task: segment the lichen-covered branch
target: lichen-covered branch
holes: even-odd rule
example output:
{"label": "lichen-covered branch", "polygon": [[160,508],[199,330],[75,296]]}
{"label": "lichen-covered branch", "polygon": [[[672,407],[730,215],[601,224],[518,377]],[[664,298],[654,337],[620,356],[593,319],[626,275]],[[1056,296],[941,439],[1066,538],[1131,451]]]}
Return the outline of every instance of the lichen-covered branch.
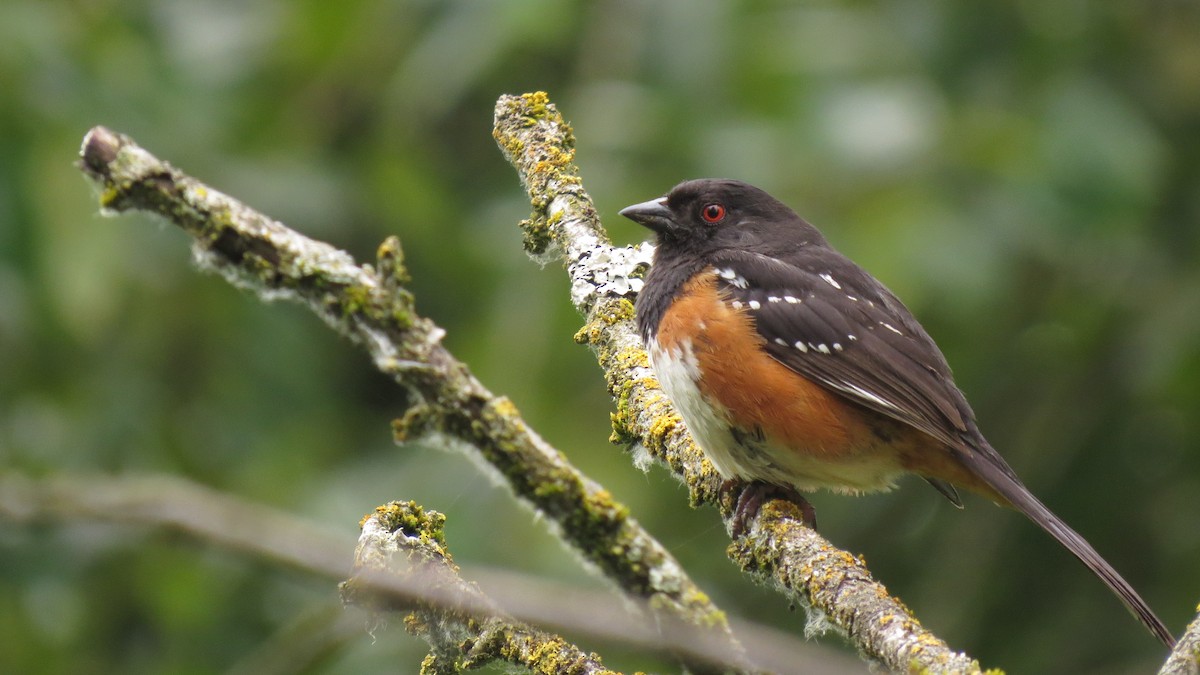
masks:
{"label": "lichen-covered branch", "polygon": [[[500,97],[495,110],[494,136],[528,192],[534,212],[523,224],[526,250],[534,256],[560,255],[566,264],[570,279],[572,300],[587,320],[575,339],[593,347],[617,407],[613,416],[614,440],[631,444],[666,464],[688,487],[693,503],[719,503],[719,478],[700,452],[658,385],[636,332],[633,303],[647,259],[646,247],[615,248],[610,244],[574,164],[573,132],[544,92]],[[773,501],[752,522],[748,533],[731,547],[730,554],[750,575],[776,586],[788,596],[828,617],[865,654],[895,671],[979,672],[979,665],[964,654],[954,652],[941,640],[924,629],[905,607],[874,580],[859,559],[838,549],[802,523],[800,514],[786,502]],[[731,504],[718,504],[728,527]]]}
{"label": "lichen-covered branch", "polygon": [[405,619],[406,629],[430,643],[431,651],[422,664],[422,675],[459,673],[496,661],[522,666],[533,673],[595,675],[614,675],[595,654],[588,654],[564,639],[510,618],[473,584],[462,579],[446,547],[444,536],[444,516],[436,512],[429,512],[412,502],[393,502],[376,508],[376,513],[364,518],[355,557],[356,576],[342,584],[343,599],[356,603],[372,603],[376,598],[370,590],[361,588],[360,579],[374,573],[415,581],[436,597],[456,598],[454,607],[419,601]]}
{"label": "lichen-covered branch", "polygon": [[[1158,675],[1200,675],[1200,614],[1190,622],[1190,623],[1162,667],[1158,672]],[[1200,606],[1197,606],[1196,611],[1200,613]]]}
{"label": "lichen-covered branch", "polygon": [[144,150],[127,137],[98,126],[84,137],[80,167],[99,189],[101,207],[108,213],[135,210],[160,215],[192,236],[194,256],[200,265],[267,299],[289,299],[306,305],[337,331],[368,350],[378,368],[410,391],[416,403],[395,426],[397,441],[422,440],[435,445],[463,448],[496,469],[516,495],[556,526],[561,537],[632,598],[644,602],[658,618],[709,628],[712,638],[738,653],[724,615],[695,585],[661,544],[651,537],[608,492],[575,469],[564,456],[526,426],[512,402],[489,391],[440,344],[442,330],[415,311],[399,241],[391,237],[380,246],[375,266],[358,265],[347,253],[304,236],[188,176]]}

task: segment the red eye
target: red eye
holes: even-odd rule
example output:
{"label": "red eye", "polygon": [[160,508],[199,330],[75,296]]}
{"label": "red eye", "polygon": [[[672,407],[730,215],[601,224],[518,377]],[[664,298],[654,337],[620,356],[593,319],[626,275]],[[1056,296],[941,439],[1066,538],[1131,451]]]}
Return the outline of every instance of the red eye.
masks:
{"label": "red eye", "polygon": [[715,223],[720,221],[726,216],[726,210],[724,206],[718,203],[705,205],[701,211],[701,215],[704,220],[710,223]]}

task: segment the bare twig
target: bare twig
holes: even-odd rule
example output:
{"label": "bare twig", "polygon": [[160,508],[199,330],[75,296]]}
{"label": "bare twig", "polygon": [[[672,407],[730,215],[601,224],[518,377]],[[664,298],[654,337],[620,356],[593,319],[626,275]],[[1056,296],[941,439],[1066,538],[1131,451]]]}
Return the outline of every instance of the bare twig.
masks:
{"label": "bare twig", "polygon": [[[615,248],[611,246],[574,165],[574,139],[570,127],[543,92],[500,98],[496,106],[494,136],[529,194],[534,213],[522,223],[527,251],[536,256],[559,255],[567,265],[574,303],[587,320],[577,339],[593,347],[618,409],[613,417],[614,438],[639,446],[666,465],[687,485],[694,503],[718,503],[718,478],[660,389],[636,333],[632,300],[638,289],[646,255],[645,248]],[[789,503],[775,500],[753,520],[748,534],[731,546],[730,555],[753,577],[773,584],[791,598],[827,616],[865,654],[893,670],[927,669],[937,672],[979,672],[979,664],[924,629],[900,602],[890,596],[856,557],[838,549],[801,522],[801,514]],[[729,525],[730,505],[721,504],[722,515]]]}
{"label": "bare twig", "polygon": [[369,350],[378,368],[407,388],[418,402],[394,427],[398,441],[417,439],[445,447],[463,448],[496,469],[519,498],[543,514],[559,531],[560,536],[632,598],[642,602],[667,623],[677,618],[706,630],[733,655],[741,652],[723,613],[696,586],[668,552],[629,515],[628,509],[571,465],[566,458],[526,426],[512,402],[491,393],[439,343],[443,330],[415,312],[412,297],[404,287],[407,275],[398,239],[390,238],[380,246],[376,267],[360,266],[345,252],[305,237],[205,185],[151,155],[127,137],[98,126],[84,138],[80,166],[99,189],[101,207],[107,212],[138,210],[160,215],[190,234],[197,263],[266,299],[290,299],[307,305],[331,327]]}

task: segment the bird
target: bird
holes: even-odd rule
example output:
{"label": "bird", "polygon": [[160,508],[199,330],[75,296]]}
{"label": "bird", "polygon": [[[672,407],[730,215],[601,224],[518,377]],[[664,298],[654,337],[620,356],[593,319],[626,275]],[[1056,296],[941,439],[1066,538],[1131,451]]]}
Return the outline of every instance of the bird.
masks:
{"label": "bird", "polygon": [[619,213],[652,231],[656,242],[653,259],[635,303],[636,323],[658,381],[702,451],[724,480],[723,491],[742,486],[732,518],[732,535],[742,536],[746,523],[768,498],[786,497],[802,507],[805,521],[815,527],[815,513],[801,493],[823,489],[852,494],[890,490],[900,476],[916,473],[961,508],[957,485],[1025,515],[1084,563],[1161,642],[1172,648],[1175,638],[1144,600],[1090,544],[1034,496],[1000,454],[986,440],[940,349],[901,300],[876,278],[831,246],[821,232],[767,192],[744,182],[727,179],[698,179],[679,183],[664,196],[624,208]]}

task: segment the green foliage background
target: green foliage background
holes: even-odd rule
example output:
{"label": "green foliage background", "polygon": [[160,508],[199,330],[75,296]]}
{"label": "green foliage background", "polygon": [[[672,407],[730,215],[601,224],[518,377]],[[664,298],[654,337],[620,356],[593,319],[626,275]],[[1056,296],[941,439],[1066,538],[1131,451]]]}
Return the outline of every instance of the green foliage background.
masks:
{"label": "green foliage background", "polygon": [[[411,499],[448,514],[448,541],[460,562],[510,566],[538,575],[598,586],[537,520],[461,456],[390,443],[389,420],[403,411],[402,395],[358,352],[297,306],[267,305],[191,268],[185,235],[139,216],[105,220],[72,162],[85,129],[100,123],[129,134],[164,159],[298,229],[367,258],[389,233],[404,240],[420,310],[447,329],[446,343],[492,390],[509,395],[538,430],[634,510],[727,610],[799,633],[804,619],[772,593],[750,587],[722,555],[727,539],[712,510],[690,511],[684,491],[659,469],[638,472],[623,449],[607,444],[609,401],[591,355],[569,339],[578,325],[560,269],[541,269],[522,254],[515,222],[529,213],[522,190],[489,136],[496,96],[544,88],[576,128],[580,169],[614,239],[631,244],[646,235],[615,212],[692,176],[734,176],[760,185],[792,205],[904,298],[943,347],[986,432],[1037,494],[1082,532],[1145,596],[1174,630],[1182,630],[1200,595],[1200,19],[1200,4],[1157,0],[1098,2],[686,2],[198,0],[6,0],[0,13],[0,467],[37,474],[163,472],[189,478],[354,533],[359,515],[389,499]],[[112,526],[0,527],[0,671],[206,673],[243,665],[272,637],[302,628],[337,602],[329,584],[160,532]],[[1024,519],[972,498],[960,513],[916,479],[892,494],[858,498],[817,495],[824,534],[866,557],[877,576],[954,646],[1012,672],[1148,673],[1165,654],[1086,570]],[[416,672],[422,645],[396,627],[323,638],[312,673]],[[672,667],[604,645],[585,644],[620,669]]]}

